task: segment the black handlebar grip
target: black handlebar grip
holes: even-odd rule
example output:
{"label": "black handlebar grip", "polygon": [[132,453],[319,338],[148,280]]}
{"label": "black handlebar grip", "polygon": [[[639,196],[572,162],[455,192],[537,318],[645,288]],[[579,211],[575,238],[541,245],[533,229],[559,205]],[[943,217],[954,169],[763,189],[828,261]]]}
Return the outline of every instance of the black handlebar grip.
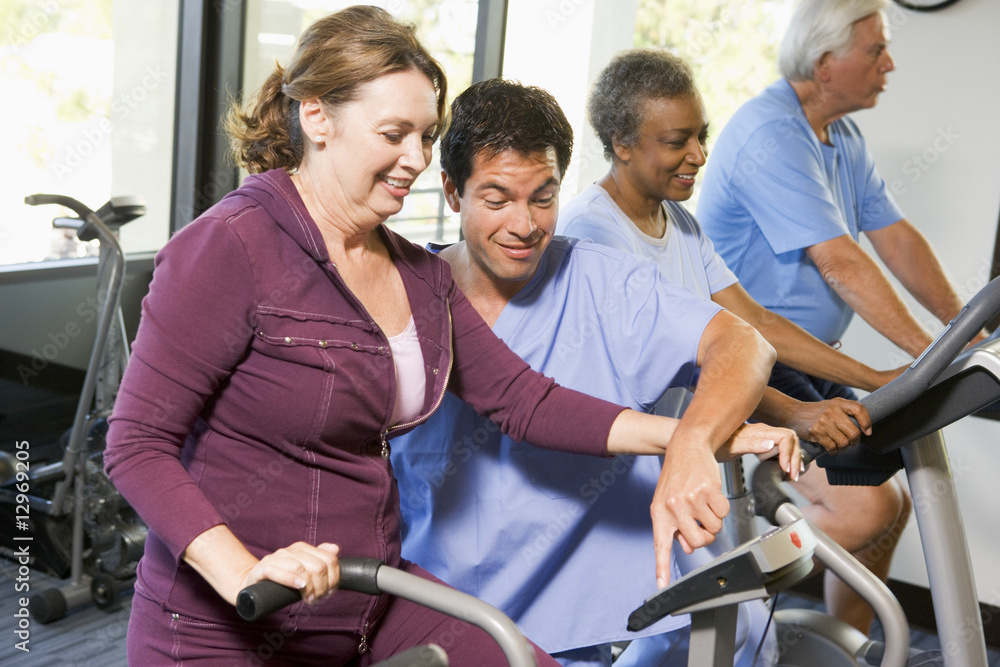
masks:
{"label": "black handlebar grip", "polygon": [[270,580],[263,580],[242,589],[237,596],[236,609],[241,618],[247,621],[256,621],[269,615],[289,605],[301,600],[301,596],[299,590],[282,585]]}
{"label": "black handlebar grip", "polygon": [[[240,617],[247,621],[255,621],[265,617],[289,605],[301,600],[301,595],[299,590],[282,585],[270,580],[263,580],[242,589],[237,597],[236,609]],[[337,588],[375,595],[381,594],[377,584],[377,574],[384,561],[372,558],[339,558],[340,578]]]}
{"label": "black handlebar grip", "polygon": [[338,587],[342,589],[366,593],[370,595],[378,595],[382,592],[378,589],[377,576],[379,570],[384,563],[380,560],[373,558],[340,558],[339,562],[340,570],[340,579]]}
{"label": "black handlebar grip", "polygon": [[767,520],[773,525],[777,525],[776,514],[779,507],[785,503],[792,501],[782,489],[780,483],[785,475],[776,457],[761,462],[754,470],[751,484],[756,513]]}
{"label": "black handlebar grip", "polygon": [[802,451],[802,459],[803,463],[808,464],[814,461],[821,456],[827,454],[827,450],[820,445],[811,441],[800,439],[800,448]]}

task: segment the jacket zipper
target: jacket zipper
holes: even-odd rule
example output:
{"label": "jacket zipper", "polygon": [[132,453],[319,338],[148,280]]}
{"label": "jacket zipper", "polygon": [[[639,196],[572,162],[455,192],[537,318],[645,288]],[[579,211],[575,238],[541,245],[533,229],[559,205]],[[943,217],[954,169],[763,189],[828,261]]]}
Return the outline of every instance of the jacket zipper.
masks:
{"label": "jacket zipper", "polygon": [[367,641],[367,632],[368,624],[366,620],[363,627],[362,633],[359,645],[357,650],[359,654],[364,654],[368,652],[369,648]]}
{"label": "jacket zipper", "polygon": [[[426,421],[440,405],[446,392],[452,368],[454,352],[453,347],[449,345],[449,354],[448,365],[442,390],[429,411],[417,419],[405,424],[398,424],[387,428],[380,434],[381,448],[381,458],[388,459],[390,455],[391,449],[387,439],[390,431],[416,425]],[[374,323],[374,319],[340,275],[339,270],[334,261],[329,261],[344,287],[350,294]],[[452,334],[453,322],[450,307],[450,299],[446,298],[445,303],[448,316],[448,331],[449,339],[453,341]],[[385,337],[384,332],[379,328],[380,333]],[[388,354],[392,359],[391,349]]]}
{"label": "jacket zipper", "polygon": [[[407,423],[395,425],[387,428],[380,434],[381,444],[382,444],[381,455],[383,459],[388,459],[391,451],[391,448],[388,442],[388,436],[391,431],[417,425],[427,420],[436,410],[440,405],[446,392],[453,365],[454,352],[452,343],[449,347],[449,356],[448,363],[442,388],[437,397],[435,402],[427,413],[412,421]],[[449,338],[452,339],[452,329],[453,325],[450,307],[450,300],[446,298],[446,310],[448,314],[448,330]]]}
{"label": "jacket zipper", "polygon": [[[453,345],[449,345],[449,353],[448,364],[442,389],[430,410],[423,416],[406,424],[400,424],[387,428],[380,434],[381,446],[381,457],[385,460],[389,459],[390,449],[387,439],[390,431],[415,425],[427,420],[439,406],[443,400],[446,391],[453,365],[454,355]],[[329,262],[340,279],[341,283],[371,319],[371,316],[360,301],[340,275],[335,263]],[[358,648],[358,653],[363,654],[368,651],[367,636],[368,621],[366,620],[363,626],[361,639]],[[446,298],[445,302],[448,319],[447,331],[450,340],[453,340],[453,322],[450,307],[450,299]],[[391,349],[389,353],[391,360]]]}

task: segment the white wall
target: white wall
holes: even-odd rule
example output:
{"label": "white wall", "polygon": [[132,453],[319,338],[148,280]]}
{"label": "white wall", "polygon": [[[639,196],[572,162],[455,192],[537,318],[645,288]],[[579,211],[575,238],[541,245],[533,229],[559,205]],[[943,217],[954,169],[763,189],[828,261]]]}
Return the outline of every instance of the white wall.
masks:
{"label": "white wall", "polygon": [[[891,48],[898,70],[890,75],[890,86],[875,109],[856,114],[885,180],[896,188],[898,202],[935,247],[963,297],[971,296],[988,279],[1000,204],[1000,162],[993,158],[1000,146],[1000,3],[995,0],[964,0],[943,11],[926,14],[904,11],[894,5],[888,16],[893,35]],[[636,0],[511,0],[504,74],[552,91],[576,128],[585,128],[583,102],[594,78],[613,53],[631,45]],[[992,567],[1000,551],[1000,534],[990,516],[999,494],[992,489],[994,470],[1000,471],[1000,424],[970,417],[946,430],[973,555],[980,600],[1000,606],[1000,572]],[[844,350],[878,368],[893,368],[910,360],[859,319],[845,337]],[[574,161],[563,189],[565,195],[604,173],[606,167],[599,144],[588,128],[578,131]],[[928,585],[915,522],[905,533],[891,574],[892,578],[924,586]],[[935,333],[942,327],[911,301],[920,319]]]}
{"label": "white wall", "polygon": [[[87,367],[94,343],[99,307],[97,288],[96,263],[82,263],[78,268],[53,271],[21,272],[0,270],[0,299],[6,319],[0,330],[0,351],[16,353],[32,358],[29,367],[10,369],[27,385],[51,364],[83,370]],[[142,298],[146,295],[152,276],[152,256],[134,256],[127,266],[121,298],[122,309],[128,336],[133,339],[138,324]]]}
{"label": "white wall", "polygon": [[573,158],[561,188],[564,201],[607,172],[608,165],[603,154],[603,147],[586,120],[586,101],[594,81],[614,54],[620,50],[631,47],[634,35],[637,0],[510,0],[508,8],[507,32],[503,68],[503,76],[546,89],[556,98],[574,129],[574,149]]}
{"label": "white wall", "polygon": [[[993,0],[965,0],[937,13],[923,14],[894,9],[888,17],[893,30],[890,50],[898,70],[889,75],[889,86],[877,107],[854,115],[865,135],[884,179],[897,191],[897,200],[908,217],[928,237],[963,298],[968,298],[989,279],[1000,204],[1000,162],[995,158],[1000,147],[1000,73],[1000,3]],[[1000,466],[1000,423],[971,417],[945,429],[970,544],[980,601],[1000,605],[1000,573],[995,566],[1000,547],[994,508],[1000,495],[994,485]],[[894,367],[909,360],[857,317],[844,339],[844,351],[878,368]],[[928,585],[915,522],[911,522],[895,557],[891,577],[924,586]],[[935,333],[943,327],[911,300],[907,300],[927,328]]]}

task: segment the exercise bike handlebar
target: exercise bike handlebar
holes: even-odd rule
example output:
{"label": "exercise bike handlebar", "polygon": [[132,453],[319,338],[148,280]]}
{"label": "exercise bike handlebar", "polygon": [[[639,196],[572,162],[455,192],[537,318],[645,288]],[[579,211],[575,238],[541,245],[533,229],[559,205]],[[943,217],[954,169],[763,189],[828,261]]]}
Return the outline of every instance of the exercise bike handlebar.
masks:
{"label": "exercise bike handlebar", "polygon": [[[1000,277],[992,280],[974,295],[907,370],[891,382],[867,395],[859,401],[868,411],[873,423],[877,423],[914,400],[926,391],[975,336],[1000,312]],[[827,452],[819,444],[802,440],[801,444],[806,462],[812,461]]]}
{"label": "exercise bike handlebar", "polygon": [[25,204],[33,206],[48,205],[59,205],[70,209],[78,216],[79,220],[68,218],[57,218],[53,223],[53,227],[64,227],[74,229],[78,238],[82,241],[88,242],[100,238],[103,243],[111,244],[119,255],[121,250],[117,246],[117,239],[98,214],[86,205],[69,196],[53,194],[35,194],[24,197]]}
{"label": "exercise bike handlebar", "polygon": [[994,278],[977,293],[970,300],[905,372],[891,382],[859,400],[866,407],[874,423],[881,420],[914,400],[929,388],[932,384],[967,345],[1000,311],[1000,278]]}
{"label": "exercise bike handlebar", "polygon": [[[977,293],[970,300],[914,362],[897,378],[859,400],[868,411],[874,424],[910,403],[926,391],[968,344],[1000,311],[1000,277],[992,280]],[[764,461],[755,472],[752,486],[758,514],[775,524],[775,514],[780,505],[791,501],[778,484],[784,477],[779,465]],[[820,445],[803,440],[804,459],[811,461],[826,453]]]}
{"label": "exercise bike handlebar", "polygon": [[94,211],[76,199],[64,195],[48,194],[35,194],[24,197],[25,203],[33,206],[55,204],[71,209],[85,222],[77,231],[77,236],[82,240],[99,238],[101,243],[110,253],[110,265],[100,280],[105,291],[101,305],[100,318],[84,381],[74,418],[70,441],[67,446],[67,456],[64,460],[65,481],[58,484],[51,504],[56,511],[60,509],[70,488],[76,465],[74,457],[81,449],[86,436],[84,427],[95,395],[98,377],[107,342],[107,332],[111,329],[117,311],[125,273],[125,258],[117,237]]}
{"label": "exercise bike handlebar", "polygon": [[85,219],[94,213],[88,206],[69,196],[53,194],[35,194],[24,197],[24,203],[28,205],[34,206],[54,204],[68,208],[78,215],[81,219]]}
{"label": "exercise bike handlebar", "polygon": [[[339,558],[340,576],[339,588],[375,595],[383,593],[394,595],[463,620],[484,630],[498,643],[512,667],[532,667],[536,664],[532,650],[516,625],[503,613],[479,599],[451,588],[386,565],[381,560],[366,558]],[[244,588],[237,596],[237,611],[244,620],[255,621],[301,599],[298,591],[269,580],[264,580]]]}

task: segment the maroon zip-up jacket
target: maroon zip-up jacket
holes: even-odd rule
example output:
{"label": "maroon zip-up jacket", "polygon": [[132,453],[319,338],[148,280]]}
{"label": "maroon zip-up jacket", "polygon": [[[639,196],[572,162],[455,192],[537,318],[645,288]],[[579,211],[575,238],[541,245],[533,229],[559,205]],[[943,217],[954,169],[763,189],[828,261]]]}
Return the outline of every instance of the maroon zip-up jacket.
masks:
{"label": "maroon zip-up jacket", "polygon": [[[392,565],[400,564],[400,522],[397,489],[388,458],[388,439],[413,427],[436,409],[447,387],[516,438],[559,449],[604,456],[611,423],[623,408],[567,390],[533,371],[496,337],[453,282],[447,263],[382,227],[380,231],[405,285],[424,357],[427,391],[421,417],[410,424],[388,427],[396,392],[394,367],[385,335],[339,277],[320,234],[287,174],[279,169],[247,178],[245,184],[173,237],[159,254],[132,355],[111,420],[105,462],[110,478],[150,527],[137,588],[170,611],[214,622],[241,623],[234,611],[180,556],[194,537],[222,522],[258,557],[298,541],[338,543],[343,556],[377,557]],[[369,630],[384,607],[384,600],[340,590],[319,605],[295,605],[265,622],[291,627],[358,632]]]}

